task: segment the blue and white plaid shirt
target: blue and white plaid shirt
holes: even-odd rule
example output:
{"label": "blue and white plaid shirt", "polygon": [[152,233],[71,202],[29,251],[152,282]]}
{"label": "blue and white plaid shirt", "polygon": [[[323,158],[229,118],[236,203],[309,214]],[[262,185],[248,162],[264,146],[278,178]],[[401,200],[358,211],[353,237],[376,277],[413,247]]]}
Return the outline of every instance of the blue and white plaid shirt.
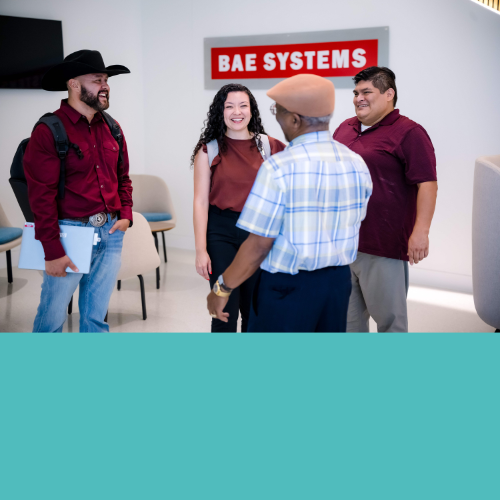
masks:
{"label": "blue and white plaid shirt", "polygon": [[365,218],[368,201],[372,191],[372,183],[369,171],[363,159],[345,146],[333,140],[327,130],[302,135],[291,141],[285,150],[274,155],[262,164],[238,222],[236,226],[255,234],[276,239],[273,246],[260,268],[272,273],[281,272],[295,275],[301,270],[311,271],[331,266],[340,266],[350,264],[356,259],[361,221]]}

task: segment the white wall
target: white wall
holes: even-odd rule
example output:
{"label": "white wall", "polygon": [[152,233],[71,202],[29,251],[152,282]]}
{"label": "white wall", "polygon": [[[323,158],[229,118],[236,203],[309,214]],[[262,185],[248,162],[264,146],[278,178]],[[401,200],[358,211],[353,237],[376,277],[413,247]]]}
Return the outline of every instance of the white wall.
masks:
{"label": "white wall", "polygon": [[[100,50],[106,65],[123,64],[131,70],[131,74],[113,77],[109,82],[111,87],[109,112],[122,124],[129,146],[132,172],[141,174],[144,170],[144,125],[142,47],[140,0],[87,0],[83,2],[63,0],[17,0],[13,2],[1,1],[0,14],[14,16],[62,20],[64,55],[83,49]],[[40,116],[47,112],[56,110],[60,105],[60,100],[67,97],[67,92],[47,92],[42,90],[0,89],[0,201],[11,223],[21,228],[24,223],[23,216],[8,182],[11,162],[20,141],[30,135],[32,128]],[[4,267],[5,258],[0,258],[0,267]]]}
{"label": "white wall", "polygon": [[[399,91],[398,106],[402,113],[425,126],[433,141],[438,159],[439,194],[437,209],[431,233],[431,255],[412,272],[412,282],[469,291],[471,282],[471,215],[474,160],[478,155],[499,154],[498,125],[500,102],[496,95],[500,74],[498,51],[500,44],[500,17],[469,0],[418,0],[414,2],[395,0],[358,0],[293,0],[244,2],[240,0],[174,0],[114,0],[78,2],[74,0],[20,0],[9,2],[2,0],[0,14],[63,20],[65,55],[81,48],[95,48],[102,51],[106,64],[126,64],[133,73],[111,79],[112,91],[111,112],[122,124],[129,143],[132,172],[158,175],[164,178],[171,188],[178,215],[178,227],[167,235],[168,244],[185,248],[194,248],[192,225],[192,172],[189,167],[189,159],[215,91],[204,91],[203,70],[203,37],[228,36],[385,26],[390,27],[390,67],[396,72]],[[7,180],[12,157],[19,141],[28,135],[35,120],[46,111],[55,109],[64,93],[21,90],[0,90],[0,170],[3,180],[0,184],[0,200],[12,222],[21,225],[23,221]],[[283,140],[282,133],[269,111],[271,101],[261,89],[254,92],[268,133]],[[353,114],[350,90],[341,88],[337,93],[337,105],[331,129]]]}
{"label": "white wall", "polygon": [[[406,3],[396,0],[361,1],[337,0],[289,0],[280,2],[228,0],[165,2],[147,0],[142,4],[145,81],[146,150],[146,173],[162,176],[171,187],[179,219],[178,227],[168,235],[170,244],[193,249],[192,212],[192,173],[189,168],[189,158],[199,136],[201,126],[215,91],[203,91],[203,37],[228,36],[385,26],[390,27],[390,66],[396,73],[399,92],[398,106],[402,113],[423,125],[433,140],[438,160],[439,193],[437,210],[431,232],[430,257],[412,270],[412,282],[467,291],[471,285],[471,215],[474,160],[481,155],[500,153],[498,134],[500,106],[496,88],[500,79],[498,52],[500,45],[500,17],[467,0],[421,0]],[[354,114],[350,89],[339,89],[337,93],[337,106],[331,126],[332,131],[345,119]],[[283,135],[268,109],[271,103],[264,90],[255,90],[256,96],[266,128],[270,134],[283,140]]]}

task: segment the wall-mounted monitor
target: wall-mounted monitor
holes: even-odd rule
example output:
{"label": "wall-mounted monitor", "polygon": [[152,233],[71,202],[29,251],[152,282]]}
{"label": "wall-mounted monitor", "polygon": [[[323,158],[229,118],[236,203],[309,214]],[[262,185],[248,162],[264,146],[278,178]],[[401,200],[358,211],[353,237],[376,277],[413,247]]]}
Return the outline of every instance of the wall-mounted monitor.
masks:
{"label": "wall-mounted monitor", "polygon": [[63,51],[62,22],[60,21],[4,16],[0,15],[0,88],[36,89],[41,88],[41,81],[44,74],[49,68],[63,61]]}

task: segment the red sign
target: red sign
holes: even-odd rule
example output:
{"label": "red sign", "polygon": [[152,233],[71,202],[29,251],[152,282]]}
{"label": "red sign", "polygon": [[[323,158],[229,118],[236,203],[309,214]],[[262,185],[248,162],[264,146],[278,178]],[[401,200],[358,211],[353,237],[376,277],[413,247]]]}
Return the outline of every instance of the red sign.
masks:
{"label": "red sign", "polygon": [[278,45],[237,47],[211,47],[211,62],[212,80],[241,79],[286,78],[297,74],[306,73],[314,74],[324,77],[336,77],[353,76],[365,68],[378,65],[378,39],[367,40]]}

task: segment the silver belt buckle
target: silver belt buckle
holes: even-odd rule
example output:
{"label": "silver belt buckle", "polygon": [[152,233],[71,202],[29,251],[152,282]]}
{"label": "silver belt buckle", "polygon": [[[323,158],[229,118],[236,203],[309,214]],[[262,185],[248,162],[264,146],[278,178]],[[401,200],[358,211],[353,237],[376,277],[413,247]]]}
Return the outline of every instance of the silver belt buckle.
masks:
{"label": "silver belt buckle", "polygon": [[103,212],[96,214],[89,217],[89,221],[93,227],[102,227],[107,221],[107,214]]}

